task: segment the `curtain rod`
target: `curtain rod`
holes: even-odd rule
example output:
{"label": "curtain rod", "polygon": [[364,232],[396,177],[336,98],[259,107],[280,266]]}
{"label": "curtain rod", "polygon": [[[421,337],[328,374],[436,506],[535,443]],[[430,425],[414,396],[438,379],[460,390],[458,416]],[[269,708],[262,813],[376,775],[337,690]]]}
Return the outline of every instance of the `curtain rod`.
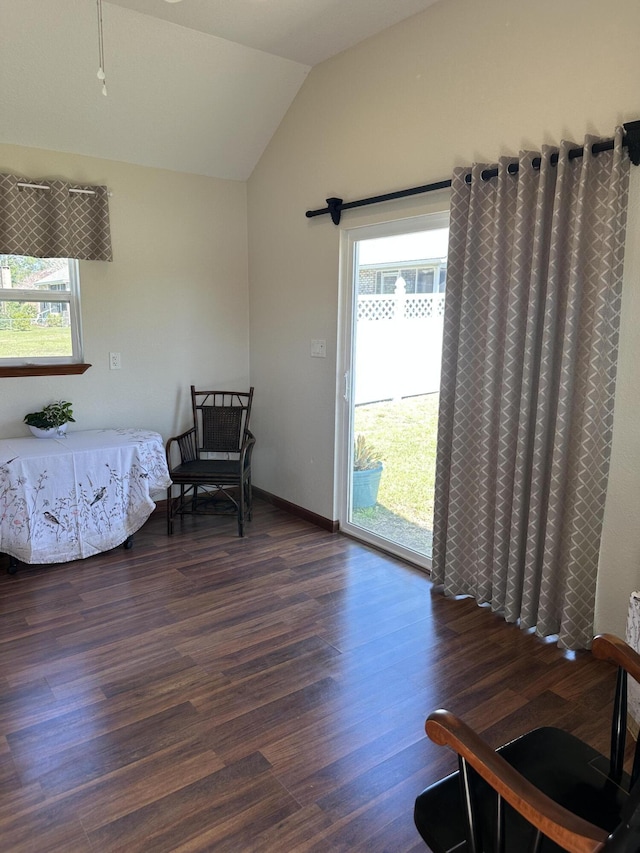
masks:
{"label": "curtain rod", "polygon": [[[37,184],[20,181],[16,183],[18,187],[35,189],[48,191],[52,188],[48,185]],[[96,195],[95,191],[87,189],[69,187],[68,192],[70,193],[92,195]],[[111,192],[108,192],[108,196],[111,196]]]}
{"label": "curtain rod", "polygon": [[[334,224],[339,225],[342,211],[392,200],[413,196],[451,187],[452,179],[446,179],[428,184],[348,202],[343,202],[342,198],[332,197],[326,199],[327,208],[306,211],[306,217],[311,218],[323,215],[329,214]],[[623,124],[625,135],[623,142],[623,147],[627,147],[631,161],[636,166],[640,165],[640,120]],[[592,147],[592,152],[596,154],[613,149],[615,142],[611,139],[596,143]],[[483,180],[488,180],[498,175],[498,168],[484,170],[481,176]],[[569,150],[569,159],[576,159],[584,155],[584,147]],[[516,174],[519,168],[517,163],[513,163],[508,168],[509,173]],[[537,156],[532,162],[533,168],[540,168],[541,158]],[[551,158],[552,165],[556,165],[558,160],[558,154],[553,154]],[[464,178],[469,184],[471,181],[471,173]]]}

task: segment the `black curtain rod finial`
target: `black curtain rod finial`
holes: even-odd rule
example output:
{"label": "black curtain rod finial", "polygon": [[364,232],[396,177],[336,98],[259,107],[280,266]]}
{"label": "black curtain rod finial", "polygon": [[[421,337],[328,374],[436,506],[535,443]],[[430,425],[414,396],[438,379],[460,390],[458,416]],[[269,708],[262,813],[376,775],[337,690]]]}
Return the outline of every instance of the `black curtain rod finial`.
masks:
{"label": "black curtain rod finial", "polygon": [[640,165],[640,121],[635,121],[622,124],[625,131],[625,138],[624,142],[628,149],[629,156],[632,163],[636,166]]}
{"label": "black curtain rod finial", "polygon": [[343,198],[332,197],[326,199],[327,206],[334,226],[340,224],[341,214],[341,210]]}

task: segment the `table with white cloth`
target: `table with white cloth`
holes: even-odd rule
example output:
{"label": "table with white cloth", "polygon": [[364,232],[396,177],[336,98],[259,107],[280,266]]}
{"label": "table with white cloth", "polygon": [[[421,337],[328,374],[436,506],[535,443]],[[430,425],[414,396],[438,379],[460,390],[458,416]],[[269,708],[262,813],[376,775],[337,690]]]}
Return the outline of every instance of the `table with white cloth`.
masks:
{"label": "table with white cloth", "polygon": [[15,566],[15,560],[30,564],[60,563],[88,557],[111,549],[126,542],[147,520],[156,507],[150,493],[168,488],[170,481],[162,439],[159,433],[141,429],[124,428],[68,432],[65,437],[42,439],[32,437],[0,439],[0,552],[13,557],[11,567]]}

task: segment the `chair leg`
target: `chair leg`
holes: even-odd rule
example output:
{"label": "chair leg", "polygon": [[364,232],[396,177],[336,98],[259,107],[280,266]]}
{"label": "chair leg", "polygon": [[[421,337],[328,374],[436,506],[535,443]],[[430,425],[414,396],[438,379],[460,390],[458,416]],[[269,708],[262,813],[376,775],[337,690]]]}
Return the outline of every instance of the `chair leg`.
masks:
{"label": "chair leg", "polygon": [[173,532],[173,527],[172,504],[172,488],[170,485],[167,490],[167,505],[166,509],[167,513],[167,534],[172,536]]}
{"label": "chair leg", "polygon": [[252,486],[251,477],[249,477],[247,481],[247,486],[246,490],[247,498],[247,518],[250,522],[252,519]]}
{"label": "chair leg", "polygon": [[244,483],[242,479],[240,479],[239,487],[238,506],[238,533],[239,537],[244,537],[244,505],[245,501],[244,488]]}

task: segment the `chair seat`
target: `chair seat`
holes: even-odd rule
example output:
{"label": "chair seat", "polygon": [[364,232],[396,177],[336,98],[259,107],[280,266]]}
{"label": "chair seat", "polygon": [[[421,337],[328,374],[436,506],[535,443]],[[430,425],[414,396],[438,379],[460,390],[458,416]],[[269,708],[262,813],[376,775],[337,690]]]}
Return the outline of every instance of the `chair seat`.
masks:
{"label": "chair seat", "polygon": [[[619,824],[621,811],[628,797],[628,776],[624,774],[620,787],[607,778],[609,762],[602,754],[572,735],[557,728],[544,727],[532,731],[499,748],[497,752],[534,785],[570,811],[610,832]],[[416,827],[434,853],[463,853],[467,848],[465,833],[466,822],[458,773],[454,773],[424,790],[416,799],[414,815]],[[496,793],[478,777],[473,777],[477,787],[477,802],[483,838],[490,837],[494,830]],[[506,827],[507,849],[519,852],[529,849],[532,827],[511,809],[506,810]],[[553,853],[562,849],[545,837],[541,849],[545,853]]]}
{"label": "chair seat", "polygon": [[183,463],[171,469],[171,477],[174,483],[191,483],[197,481],[204,484],[210,480],[220,482],[224,479],[229,483],[237,483],[240,476],[238,460],[221,460],[199,459]]}

